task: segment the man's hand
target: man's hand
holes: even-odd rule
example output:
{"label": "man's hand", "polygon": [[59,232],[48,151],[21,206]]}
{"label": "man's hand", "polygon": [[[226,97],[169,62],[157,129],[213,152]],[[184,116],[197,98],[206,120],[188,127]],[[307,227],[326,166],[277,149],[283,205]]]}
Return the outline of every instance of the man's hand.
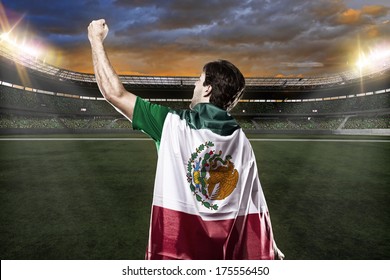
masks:
{"label": "man's hand", "polygon": [[88,38],[91,44],[94,43],[98,42],[102,43],[106,37],[108,33],[109,30],[107,25],[104,19],[98,19],[100,20],[95,20],[90,23],[88,27]]}
{"label": "man's hand", "polygon": [[285,255],[281,252],[279,248],[276,248],[275,255],[275,259],[278,260],[283,260],[285,257]]}
{"label": "man's hand", "polygon": [[274,259],[277,260],[282,260],[286,257],[285,256],[280,250],[277,246],[275,241],[273,242],[274,254]]}

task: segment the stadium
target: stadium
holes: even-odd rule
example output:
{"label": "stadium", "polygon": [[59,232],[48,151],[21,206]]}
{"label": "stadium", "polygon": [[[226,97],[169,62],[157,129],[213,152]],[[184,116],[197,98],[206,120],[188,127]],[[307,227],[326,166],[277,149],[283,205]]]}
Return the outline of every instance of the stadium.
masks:
{"label": "stadium", "polygon": [[[146,245],[157,153],[153,142],[140,132],[132,130],[131,124],[102,98],[93,74],[79,73],[49,65],[2,37],[0,44],[1,71],[0,78],[1,224],[1,259],[143,259]],[[288,259],[390,259],[389,232],[390,227],[389,186],[390,180],[390,59],[388,55],[373,62],[344,72],[311,77],[247,77],[244,98],[231,113],[245,130],[252,143],[258,162],[260,177],[271,213],[276,240]],[[143,98],[174,108],[188,108],[197,77],[159,76],[120,76],[125,88]]]}

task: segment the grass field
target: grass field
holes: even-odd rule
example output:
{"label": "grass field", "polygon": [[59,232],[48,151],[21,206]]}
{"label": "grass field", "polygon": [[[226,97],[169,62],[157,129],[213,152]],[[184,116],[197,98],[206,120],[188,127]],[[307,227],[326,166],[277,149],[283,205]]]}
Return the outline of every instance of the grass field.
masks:
{"label": "grass field", "polygon": [[[40,139],[32,141],[28,135],[24,139],[0,136],[0,259],[143,259],[146,246],[153,186],[157,155],[154,143],[150,141],[124,139],[121,137],[141,137],[137,134],[128,136],[102,135],[57,136],[51,141]],[[262,138],[251,142],[256,155],[260,178],[270,211],[275,236],[278,244],[288,259],[390,259],[390,137],[312,136],[308,139],[303,136],[248,135],[252,138]],[[81,137],[74,140],[67,137]]]}

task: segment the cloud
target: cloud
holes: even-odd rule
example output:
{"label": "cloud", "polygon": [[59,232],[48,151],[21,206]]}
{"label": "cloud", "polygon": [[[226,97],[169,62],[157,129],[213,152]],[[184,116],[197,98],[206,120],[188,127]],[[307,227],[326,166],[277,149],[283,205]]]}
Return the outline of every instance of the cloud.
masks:
{"label": "cloud", "polygon": [[[166,4],[157,5],[155,1],[146,1],[140,6],[131,2],[121,3],[133,12],[143,13],[143,17],[131,20],[115,32],[115,37],[121,38],[120,42],[125,42],[135,64],[128,58],[127,68],[136,69],[141,73],[171,74],[175,73],[196,75],[207,59],[223,58],[234,61],[241,66],[246,74],[252,76],[274,75],[278,73],[289,75],[293,73],[318,73],[322,71],[330,71],[340,66],[345,66],[350,59],[351,46],[358,32],[354,26],[371,26],[370,35],[375,36],[373,21],[368,20],[362,21],[361,17],[372,17],[373,10],[361,12],[355,25],[335,21],[348,10],[343,1],[297,1],[289,2],[281,1],[230,1],[222,5],[215,1],[208,3],[201,1],[170,1]],[[119,68],[126,73],[126,65],[118,61]],[[349,14],[345,13],[345,21]]]}
{"label": "cloud", "polygon": [[324,65],[323,63],[317,62],[282,62],[281,64],[284,66],[288,67],[299,68],[310,68],[323,67]]}
{"label": "cloud", "polygon": [[390,9],[389,7],[387,7],[379,5],[371,5],[369,6],[363,6],[362,11],[362,13],[368,15],[376,17],[381,17],[385,16],[389,13]]}
{"label": "cloud", "polygon": [[90,47],[87,38],[87,26],[92,19],[105,18],[110,29],[105,45],[116,70],[120,73],[135,73],[165,75],[198,75],[203,64],[212,59],[221,58],[231,60],[241,67],[244,73],[249,76],[308,74],[315,74],[333,71],[338,67],[344,67],[351,59],[360,38],[359,44],[363,48],[379,40],[385,41],[389,36],[388,7],[366,0],[319,0],[315,1],[301,0],[284,1],[280,0],[187,0],[168,0],[164,1],[152,0],[108,0],[90,1],[82,0],[52,1],[49,6],[46,1],[3,0],[6,9],[14,14],[24,15],[22,27],[33,30],[58,48],[63,57],[61,66],[78,71],[91,72]]}
{"label": "cloud", "polygon": [[336,21],[338,24],[355,25],[370,24],[374,23],[375,19],[382,17],[387,15],[390,9],[390,8],[384,6],[378,5],[370,5],[364,6],[360,10],[350,8],[345,10],[338,14]]}
{"label": "cloud", "polygon": [[347,9],[347,10],[339,14],[337,18],[337,23],[342,24],[347,24],[345,25],[352,24],[357,24],[362,23],[363,18],[362,16],[362,12],[359,10],[351,9]]}

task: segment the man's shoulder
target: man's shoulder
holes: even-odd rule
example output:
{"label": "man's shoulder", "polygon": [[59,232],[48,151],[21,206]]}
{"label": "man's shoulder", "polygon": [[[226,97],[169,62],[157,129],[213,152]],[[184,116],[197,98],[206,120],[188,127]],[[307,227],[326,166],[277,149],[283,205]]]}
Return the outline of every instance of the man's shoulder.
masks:
{"label": "man's shoulder", "polygon": [[234,118],[225,111],[211,104],[207,103],[201,103],[203,104],[198,104],[191,110],[187,109],[183,110],[171,110],[172,115],[177,115],[180,120],[185,121],[189,128],[197,130],[202,129],[206,129],[210,130],[215,133],[222,136],[229,136],[240,127]]}

